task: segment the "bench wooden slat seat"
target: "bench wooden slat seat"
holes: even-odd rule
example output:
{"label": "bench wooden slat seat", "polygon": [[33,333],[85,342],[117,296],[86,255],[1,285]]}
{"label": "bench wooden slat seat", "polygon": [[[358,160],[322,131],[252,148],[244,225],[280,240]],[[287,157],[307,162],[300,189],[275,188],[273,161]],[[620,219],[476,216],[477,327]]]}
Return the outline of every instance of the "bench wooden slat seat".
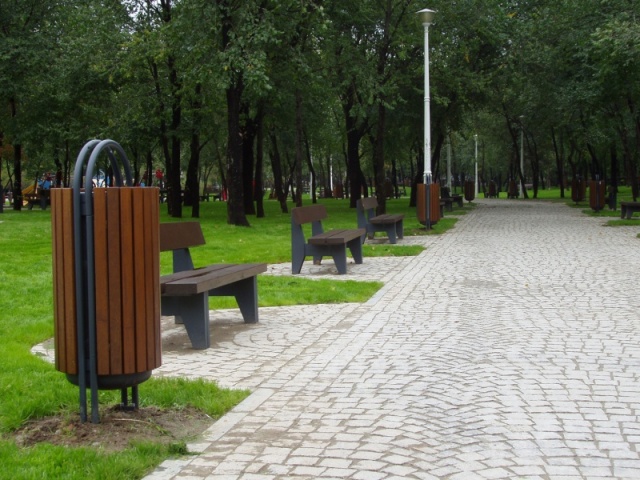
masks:
{"label": "bench wooden slat seat", "polygon": [[621,212],[621,218],[626,219],[631,219],[634,212],[640,212],[640,202],[620,202]]}
{"label": "bench wooden slat seat", "polygon": [[393,244],[397,243],[397,239],[403,239],[403,226],[404,214],[387,214],[375,215],[375,211],[378,206],[377,198],[373,197],[366,198],[362,198],[357,201],[357,215],[358,227],[366,229],[368,238],[373,238],[375,232],[386,232],[389,239],[389,243]]}
{"label": "bench wooden slat seat", "polygon": [[199,222],[181,222],[160,224],[160,251],[173,251],[173,273],[160,277],[161,307],[161,315],[176,316],[176,322],[184,324],[188,335],[194,349],[205,349],[210,347],[208,296],[234,296],[237,302],[245,323],[258,323],[257,275],[266,271],[267,267],[266,263],[237,264],[217,264],[195,269],[188,248],[205,244]]}
{"label": "bench wooden slat seat", "polygon": [[161,277],[161,293],[167,295],[176,296],[193,295],[219,288],[231,283],[243,280],[254,276],[265,271],[265,264],[218,264],[189,271],[185,271],[172,274]]}
{"label": "bench wooden slat seat", "polygon": [[[339,274],[347,274],[347,259],[346,252],[349,248],[356,264],[363,264],[362,249],[363,238],[366,232],[365,228],[351,229],[339,229],[324,231],[321,221],[327,217],[326,207],[322,205],[311,205],[311,206],[292,208],[291,220],[292,244],[292,274],[299,274],[306,256],[312,256],[316,264],[320,263],[323,256],[332,256]],[[311,236],[306,240],[303,225],[311,223]]]}
{"label": "bench wooden slat seat", "polygon": [[330,231],[315,235],[308,239],[308,243],[315,245],[340,245],[345,243],[345,240],[349,241],[355,238],[360,238],[362,233],[358,230],[332,230]]}

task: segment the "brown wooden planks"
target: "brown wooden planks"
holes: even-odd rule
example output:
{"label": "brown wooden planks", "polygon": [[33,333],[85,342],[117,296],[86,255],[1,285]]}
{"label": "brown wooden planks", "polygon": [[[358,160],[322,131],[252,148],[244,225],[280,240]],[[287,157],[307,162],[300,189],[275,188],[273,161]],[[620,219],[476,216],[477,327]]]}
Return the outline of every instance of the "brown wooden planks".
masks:
{"label": "brown wooden planks", "polygon": [[97,352],[97,369],[98,375],[107,375],[111,373],[111,359],[112,349],[110,345],[110,322],[111,308],[117,309],[117,305],[113,305],[109,297],[109,239],[106,218],[108,218],[108,192],[106,188],[96,188],[93,193],[94,217],[93,225],[94,231],[95,280],[96,324]]}
{"label": "brown wooden planks", "polygon": [[[440,220],[440,191],[439,184],[434,183],[429,186],[430,196],[430,222],[434,224]],[[426,209],[425,186],[424,184],[417,184],[416,209],[416,214],[419,221],[424,224],[426,221],[426,214],[425,216]]]}
{"label": "brown wooden planks", "polygon": [[367,233],[365,229],[348,229],[344,230],[340,229],[336,229],[316,235],[308,239],[308,244],[323,245],[339,245],[344,244]]}
{"label": "brown wooden planks", "polygon": [[120,277],[121,281],[122,329],[123,373],[127,374],[136,373],[135,336],[135,320],[134,263],[133,222],[133,203],[132,192],[130,188],[120,188],[120,254],[119,263],[121,271]]}
{"label": "brown wooden planks", "polygon": [[[117,375],[144,372],[161,366],[159,231],[158,188],[103,188],[93,190],[93,216],[95,265],[97,360],[98,375]],[[52,223],[55,343],[57,369],[70,374],[77,374],[77,341],[73,231],[73,189],[53,189],[52,194]]]}
{"label": "brown wooden planks", "polygon": [[162,293],[171,296],[186,296],[198,294],[248,278],[255,276],[267,270],[267,264],[262,263],[258,264],[222,264],[212,265],[204,268],[180,272],[162,277]]}
{"label": "brown wooden planks", "polygon": [[72,189],[52,189],[51,196],[52,218],[52,246],[54,311],[55,365],[57,370],[70,374],[77,374],[77,348],[75,286],[75,272],[73,228],[73,200]]}
{"label": "brown wooden planks", "polygon": [[135,354],[135,371],[146,371],[146,337],[147,333],[146,314],[146,294],[145,290],[146,284],[144,262],[145,264],[144,199],[144,192],[140,189],[131,189],[132,201],[132,222],[131,226],[133,245],[133,260],[131,265],[134,282],[133,282],[135,321],[134,326]]}
{"label": "brown wooden planks", "polygon": [[164,223],[160,225],[160,251],[167,251],[204,245],[205,241],[199,222],[178,222],[176,223]]}
{"label": "brown wooden planks", "polygon": [[327,213],[325,205],[315,204],[317,205],[312,205],[303,207],[299,207],[293,208],[291,213],[293,221],[296,225],[300,225],[316,221],[321,221],[327,217]]}
{"label": "brown wooden planks", "polygon": [[[123,187],[98,190],[94,195],[94,218],[96,235],[96,276],[105,276],[106,281],[97,282],[96,307],[101,311],[100,318],[108,318],[108,328],[98,328],[98,359],[104,359],[108,355],[109,369],[99,368],[99,375],[114,375],[144,372],[160,366],[161,362],[159,279],[159,248],[158,229],[159,221],[158,190],[154,188],[139,188]],[[95,198],[104,193],[106,200],[103,208]]]}
{"label": "brown wooden planks", "polygon": [[144,230],[146,235],[145,262],[145,278],[147,282],[146,297],[147,309],[146,313],[147,335],[147,370],[159,367],[161,363],[161,343],[160,318],[160,291],[159,280],[160,276],[159,235],[159,188],[144,188],[144,205],[145,212],[144,219]]}
{"label": "brown wooden planks", "polygon": [[109,342],[98,339],[98,343],[102,344],[104,348],[109,347],[110,363],[109,373],[113,375],[124,374],[123,364],[124,360],[122,332],[123,328],[122,292],[123,288],[121,278],[122,272],[120,259],[121,255],[121,239],[120,234],[121,230],[120,211],[120,189],[107,189],[108,216],[100,219],[96,217],[94,221],[104,222],[107,226],[107,239],[108,245],[107,254],[109,282],[109,290],[103,294],[108,298],[109,306]]}

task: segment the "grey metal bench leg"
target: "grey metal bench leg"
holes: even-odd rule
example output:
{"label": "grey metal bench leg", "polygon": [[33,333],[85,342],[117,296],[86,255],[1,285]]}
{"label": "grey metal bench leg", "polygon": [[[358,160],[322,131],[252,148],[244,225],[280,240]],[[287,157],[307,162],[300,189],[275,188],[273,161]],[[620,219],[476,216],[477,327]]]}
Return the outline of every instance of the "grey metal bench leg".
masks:
{"label": "grey metal bench leg", "polygon": [[[321,259],[324,256],[331,256],[339,274],[347,274],[347,263],[346,248],[345,244],[340,244],[338,245],[323,245],[321,246],[307,245],[306,254],[313,257],[315,262],[316,257]],[[361,251],[361,237],[357,237],[355,240]]]}
{"label": "grey metal bench leg", "polygon": [[199,294],[190,296],[168,297],[161,297],[161,311],[162,315],[166,315],[179,317],[186,329],[189,338],[194,349],[206,349],[210,347],[209,323],[209,316],[208,293],[206,292]]}
{"label": "grey metal bench leg", "polygon": [[241,312],[245,323],[256,323],[259,321],[258,310],[257,277],[255,276],[235,282],[231,284],[208,291],[211,296],[234,296]]}
{"label": "grey metal bench leg", "polygon": [[386,227],[386,233],[390,244],[395,244],[397,243],[396,232],[396,228],[395,224],[391,224]]}
{"label": "grey metal bench leg", "polygon": [[292,274],[300,274],[302,266],[305,259],[305,252],[304,239],[301,244],[300,241],[296,241],[292,242]]}
{"label": "grey metal bench leg", "polygon": [[[339,274],[347,274],[347,268],[346,249],[344,245],[339,246],[341,247],[333,247],[331,254]],[[358,245],[361,247],[361,242],[359,237],[357,240]]]}
{"label": "grey metal bench leg", "polygon": [[403,220],[397,221],[395,226],[396,230],[397,238],[402,239],[403,239],[403,230],[404,232],[403,225]]}
{"label": "grey metal bench leg", "polygon": [[[355,239],[348,242],[347,246],[349,249],[356,264],[362,264],[363,262],[362,248],[362,244],[359,239]],[[346,252],[345,255],[346,258]],[[346,274],[346,269],[345,272]]]}

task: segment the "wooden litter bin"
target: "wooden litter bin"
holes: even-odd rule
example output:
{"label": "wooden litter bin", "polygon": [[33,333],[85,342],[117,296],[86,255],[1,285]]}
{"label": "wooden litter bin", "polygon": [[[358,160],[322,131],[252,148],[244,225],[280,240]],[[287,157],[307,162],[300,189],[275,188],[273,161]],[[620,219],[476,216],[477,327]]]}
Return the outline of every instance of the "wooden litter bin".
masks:
{"label": "wooden litter bin", "polygon": [[[55,363],[56,369],[66,374],[69,381],[80,387],[81,417],[86,418],[86,388],[91,388],[94,424],[97,420],[98,389],[122,389],[123,406],[128,406],[127,389],[132,388],[134,409],[138,406],[137,385],[148,379],[153,369],[161,365],[159,234],[159,189],[152,187],[119,186],[107,188],[92,188],[90,180],[81,189],[79,182],[72,187],[51,189]],[[121,148],[114,141],[90,141],[96,156],[102,146],[112,159]],[[127,162],[128,185],[132,183]],[[89,179],[93,176],[90,170],[85,174]]]}
{"label": "wooden litter bin", "polygon": [[580,178],[574,178],[571,183],[571,194],[572,200],[576,203],[584,201],[586,194],[586,184],[584,180]]}
{"label": "wooden litter bin", "polygon": [[464,186],[464,195],[466,201],[471,202],[475,199],[475,183],[474,181],[466,180]]}
{"label": "wooden litter bin", "polygon": [[[100,188],[94,190],[95,306],[97,370],[99,389],[123,388],[138,384],[149,378],[153,369],[161,366],[159,267],[159,227],[158,188],[123,188]],[[54,293],[55,363],[57,370],[66,373],[71,383],[78,384],[75,265],[74,250],[72,188],[52,189],[52,224]]]}
{"label": "wooden litter bin", "polygon": [[[428,229],[431,225],[435,225],[440,219],[440,187],[438,183],[429,183],[430,201],[430,215]],[[425,184],[417,184],[416,201],[416,211],[418,220],[421,224],[426,225],[426,209],[425,188]]]}
{"label": "wooden litter bin", "polygon": [[606,204],[606,186],[604,181],[598,180],[592,180],[589,184],[589,196],[590,208],[597,212],[603,209]]}

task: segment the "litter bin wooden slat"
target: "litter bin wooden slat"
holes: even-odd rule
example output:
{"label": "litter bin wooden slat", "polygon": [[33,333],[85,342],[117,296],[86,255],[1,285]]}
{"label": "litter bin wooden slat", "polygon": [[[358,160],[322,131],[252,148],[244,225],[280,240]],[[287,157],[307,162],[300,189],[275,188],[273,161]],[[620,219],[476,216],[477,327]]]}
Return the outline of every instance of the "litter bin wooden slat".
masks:
{"label": "litter bin wooden slat", "polygon": [[[145,241],[145,245],[150,245],[150,248],[145,248],[145,269],[144,274],[146,278],[160,279],[159,242],[159,221],[160,215],[157,195],[152,195],[146,194],[143,199],[144,205],[144,232],[149,238]],[[160,287],[152,289],[146,289],[145,291],[147,310],[147,326],[148,332],[146,339],[147,365],[153,365],[155,369],[161,365],[161,335],[160,324],[157,320],[161,317],[160,306],[161,302],[160,297]]]}
{"label": "litter bin wooden slat", "polygon": [[[72,189],[62,188],[56,188],[51,191],[52,205],[55,209],[52,213],[53,268],[54,286],[54,334],[56,355],[55,364],[57,370],[76,375],[78,371],[77,358],[77,333],[74,325],[76,315],[73,224],[72,218],[64,216],[63,212],[72,211],[73,197]],[[67,328],[70,324],[74,328]]]}

